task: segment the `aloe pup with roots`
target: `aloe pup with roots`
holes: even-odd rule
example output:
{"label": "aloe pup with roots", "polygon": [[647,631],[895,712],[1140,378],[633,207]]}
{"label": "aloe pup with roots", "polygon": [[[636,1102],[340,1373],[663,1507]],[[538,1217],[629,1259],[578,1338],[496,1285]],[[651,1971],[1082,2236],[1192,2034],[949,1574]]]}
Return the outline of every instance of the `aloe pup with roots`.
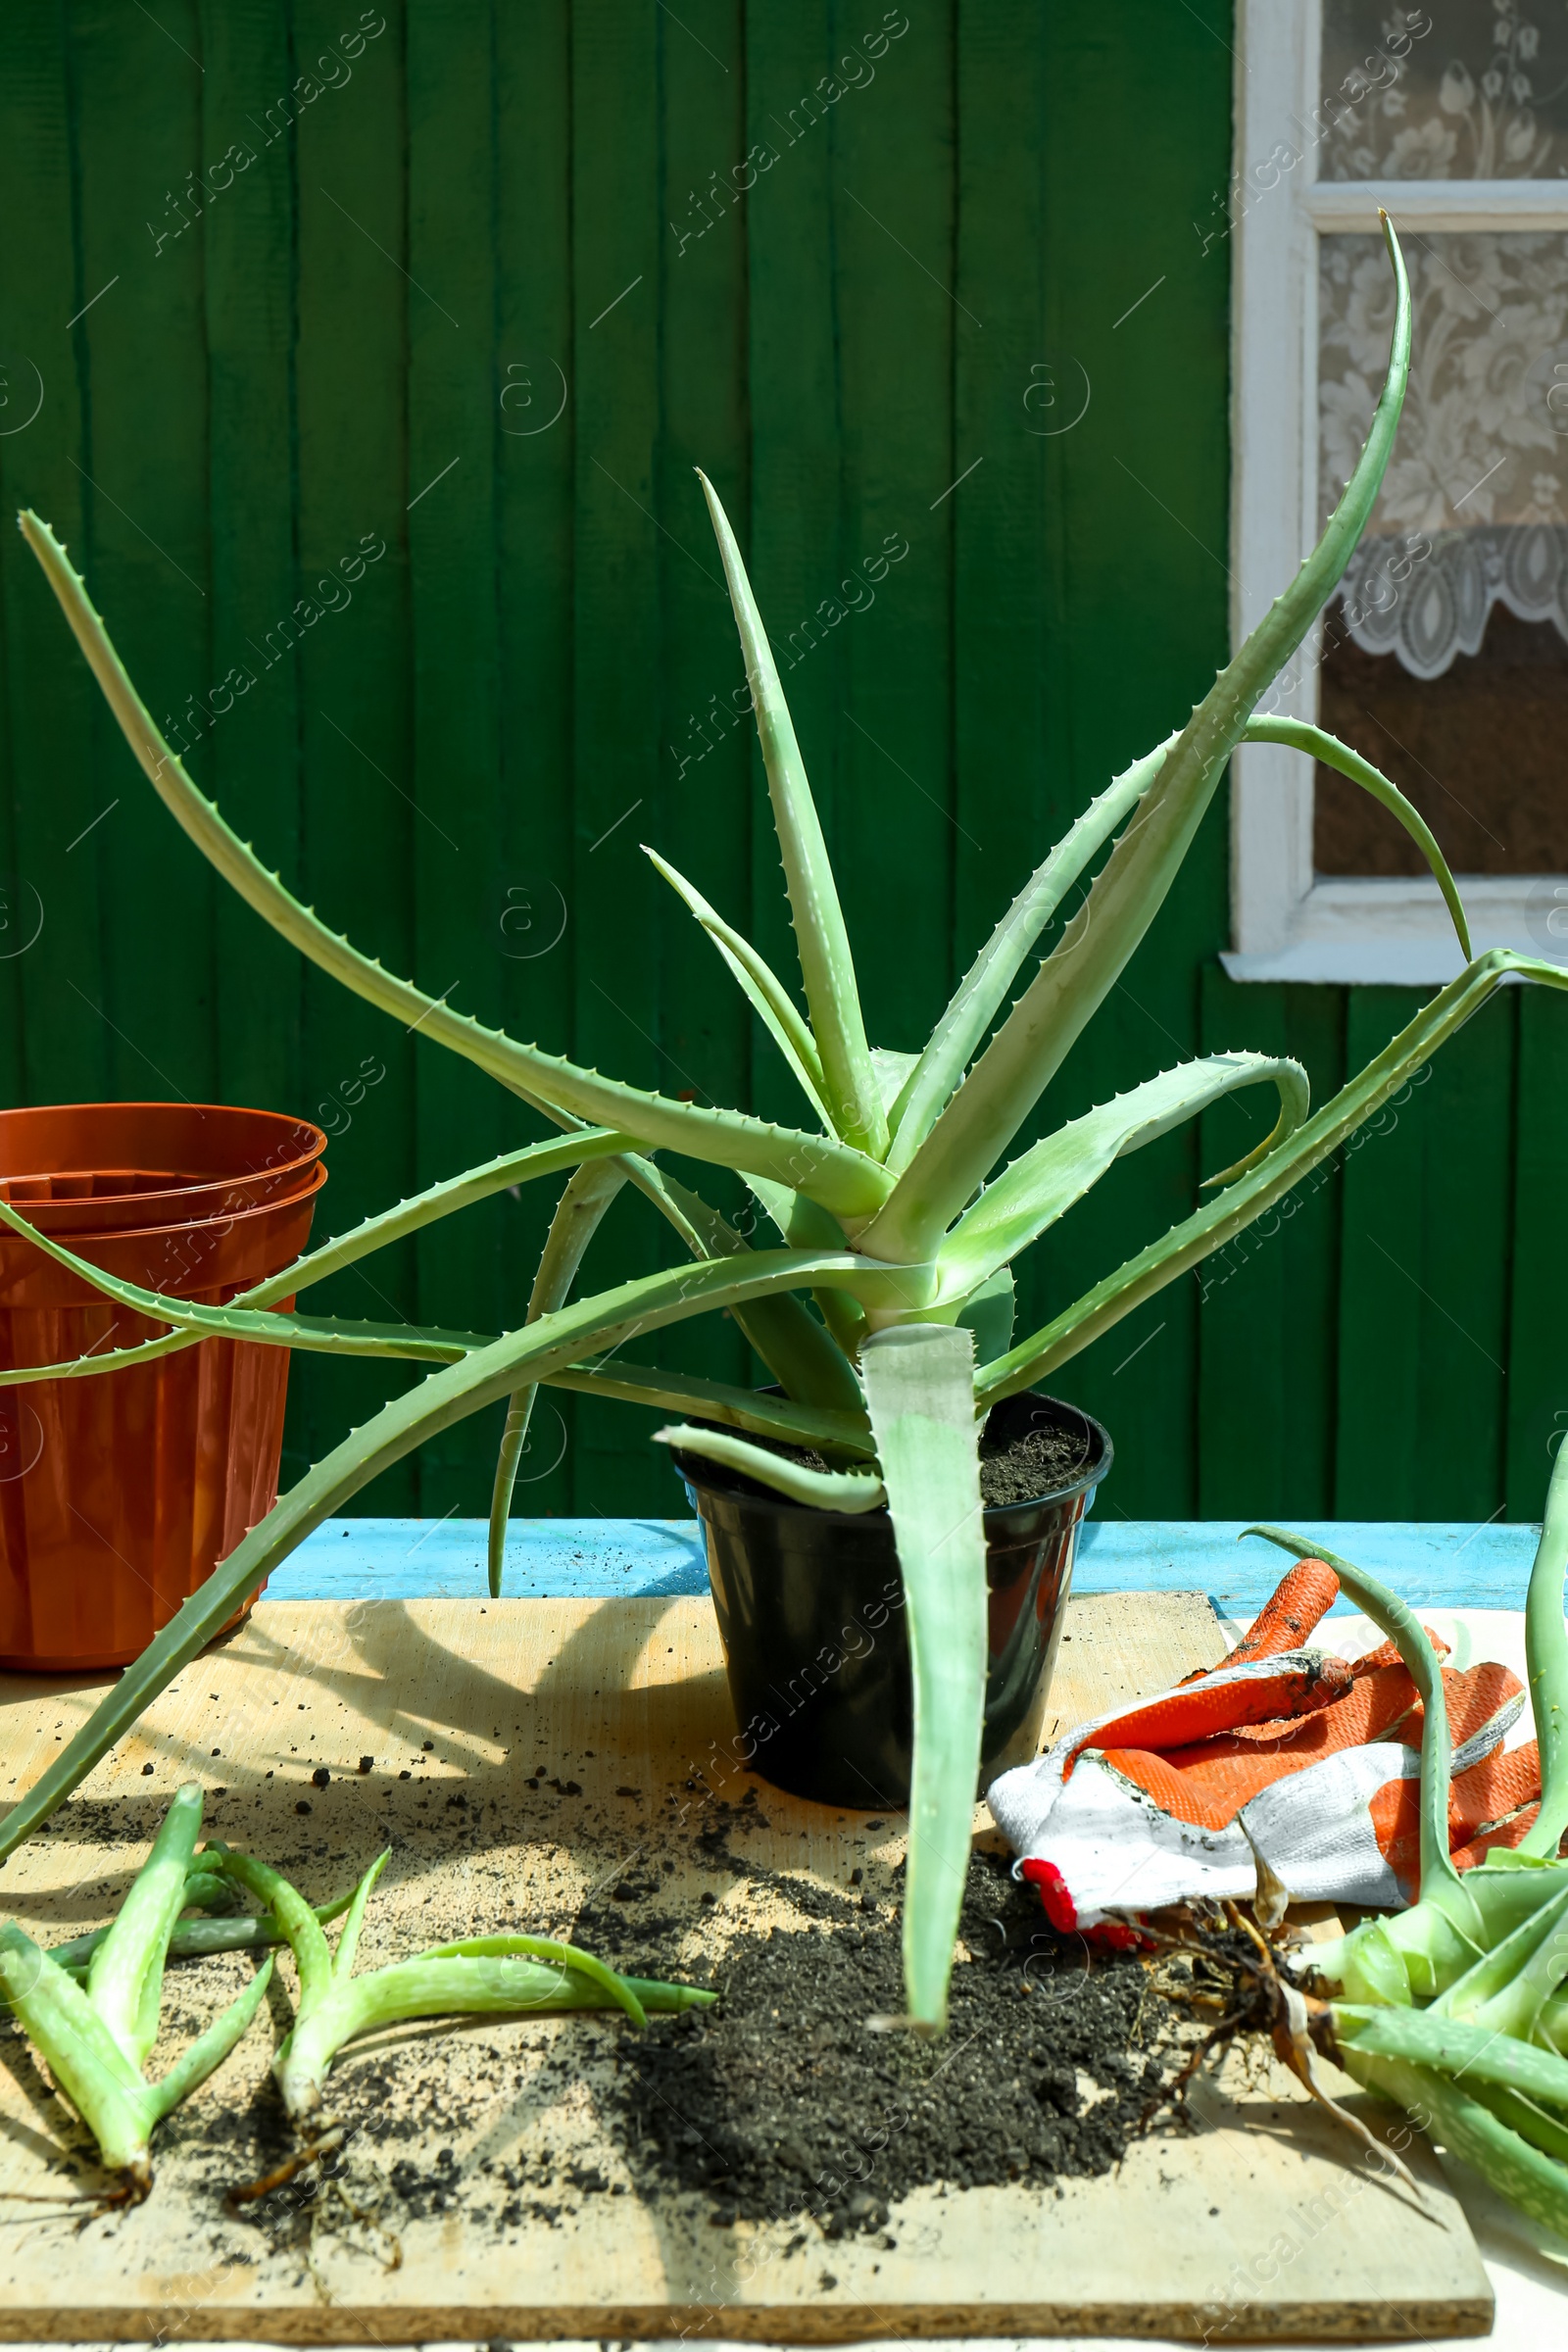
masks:
{"label": "aloe pup with roots", "polygon": [[[270,1955],[236,2000],[203,2032],[159,2082],[148,2082],[142,2070],[158,2036],[165,1965],[180,1913],[215,1884],[207,1859],[194,1856],[204,1798],[195,1783],[178,1790],[114,1925],[92,1939],[90,1954],[69,1947],[46,1953],[13,1922],[0,1929],[0,1996],[47,2062],[55,2081],[94,2135],[105,2167],[122,2178],[123,2200],[143,2199],[152,2185],[150,2139],[155,2127],[211,2076],[246,2033],[266,1992],[273,1969]],[[68,1953],[78,1962],[79,1972],[62,1963]]]}
{"label": "aloe pup with roots", "polygon": [[1568,1819],[1568,1637],[1562,1612],[1568,1550],[1568,1447],[1561,1447],[1555,1463],[1526,1603],[1527,1668],[1542,1772],[1541,1808],[1515,1848],[1494,1848],[1469,1870],[1457,1871],[1449,1856],[1450,1742],[1439,1658],[1408,1607],[1375,1578],[1288,1531],[1265,1526],[1251,1530],[1298,1555],[1326,1559],[1346,1592],[1396,1644],[1421,1695],[1420,1884],[1414,1906],[1391,1917],[1370,1917],[1339,1941],[1307,1947],[1310,1980],[1334,1997],[1307,2002],[1310,2037],[1359,2082],[1404,2108],[1531,2218],[1568,2240],[1568,1863],[1557,1856]]}
{"label": "aloe pup with roots", "polygon": [[272,2072],[290,2120],[308,2137],[298,2155],[273,2174],[235,2194],[241,2202],[259,2196],[340,2144],[343,2131],[323,2110],[323,2092],[330,2067],[348,2041],[405,2021],[480,2014],[536,2014],[615,2010],[642,2029],[649,2011],[678,2013],[714,2002],[711,1990],[624,1976],[579,1948],[549,1938],[508,1933],[459,1939],[356,1977],[354,1971],[368,1901],[389,1854],[385,1850],[363,1876],[350,1901],[335,1951],[327,1945],[319,1916],[279,1873],[253,1857],[235,1854],[216,1840],[208,1854],[214,1868],[264,1900],[293,1952],[299,1977],[295,2021],[274,2057]]}
{"label": "aloe pup with roots", "polygon": [[[682,1420],[662,1434],[812,1505],[890,1511],[906,1599],[915,1722],[904,1949],[909,2015],[928,2030],[943,2025],[980,1751],[986,1653],[986,1582],[976,1437],[990,1406],[1041,1380],[1260,1215],[1348,1138],[1511,975],[1568,986],[1557,966],[1496,951],[1479,957],[1314,1116],[1299,1064],[1257,1053],[1211,1054],[1166,1071],[1053,1132],[993,1173],[1150,928],[1240,743],[1285,740],[1369,789],[1421,845],[1471,953],[1453,879],[1419,813],[1359,756],[1304,723],[1256,717],[1256,707],[1334,591],[1375,501],[1397,423],[1409,359],[1410,300],[1396,241],[1386,231],[1399,295],[1388,377],[1361,459],[1317,547],[1181,728],[1107,786],[1038,867],[985,943],[918,1055],[868,1045],[835,882],[769,645],[732,532],[711,487],[704,485],[739,627],[800,957],[805,1005],[692,884],[656,859],[709,936],[797,1078],[808,1118],[795,1129],[641,1091],[481,1025],[361,955],[292,897],[200,793],[153,724],[63,548],[32,514],[21,524],[135,755],[176,821],[252,907],[314,961],[378,1008],[478,1065],[564,1132],[431,1188],[221,1308],[199,1307],[111,1279],[0,1206],[0,1215],[106,1295],[171,1328],[140,1348],[0,1378],[90,1377],[217,1336],[443,1366],[354,1432],[292,1489],[189,1599],[4,1824],[0,1854],[26,1837],[290,1549],[379,1472],[455,1420],[509,1399],[490,1526],[492,1590],[497,1590],[514,1478],[535,1392],[544,1384],[673,1410]],[[567,1173],[522,1326],[498,1336],[264,1311],[360,1257],[502,1188]],[[1011,1263],[1112,1165],[1241,1087],[1275,1088],[1279,1118],[1264,1145],[1212,1180],[1214,1198],[1022,1340],[1011,1342]],[[609,1357],[628,1339],[720,1308],[731,1310],[782,1395],[768,1396]],[[584,1252],[612,1200],[629,1184],[676,1228],[694,1263],[572,1298]],[[778,1247],[752,1250],[715,1209],[653,1159],[656,1151],[738,1171],[778,1230]],[[1009,1007],[1007,999],[1066,896],[1112,842],[1086,897]],[[817,1472],[749,1442],[760,1435],[820,1451],[831,1467]]]}
{"label": "aloe pup with roots", "polygon": [[[278,2048],[272,2071],[292,2122],[317,2133],[291,2163],[248,2193],[260,2193],[338,2144],[342,2133],[321,2119],[322,2089],[334,2058],[349,2040],[406,2020],[493,2013],[541,2014],[614,2009],[642,2028],[650,2011],[678,2013],[717,1998],[705,1989],[623,1976],[576,1946],[514,1933],[463,1939],[356,1977],[354,1969],[368,1897],[389,1856],[384,1850],[350,1894],[314,1909],[276,1870],[215,1839],[197,1854],[204,1792],[193,1783],[178,1790],[114,1923],[46,1952],[12,1921],[0,1929],[0,2003],[16,2017],[97,2141],[104,2166],[122,2180],[118,2201],[141,2201],[152,2186],[150,2140],[154,2128],[212,2075],[247,2032],[272,1979],[271,1954],[243,1990],[158,2082],[148,2082],[142,2070],[158,2036],[166,1960],[288,1942],[300,1980],[295,2025]],[[180,1922],[187,1908],[221,1911],[243,1888],[268,1906],[260,1915]],[[323,1927],[346,1911],[335,1952],[327,1944]]]}

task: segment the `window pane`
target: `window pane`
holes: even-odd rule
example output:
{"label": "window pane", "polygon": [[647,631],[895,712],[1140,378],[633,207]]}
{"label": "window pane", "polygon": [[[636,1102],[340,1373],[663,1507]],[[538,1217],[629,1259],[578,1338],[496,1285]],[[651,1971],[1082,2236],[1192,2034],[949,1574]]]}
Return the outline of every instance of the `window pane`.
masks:
{"label": "window pane", "polygon": [[1428,0],[1424,8],[1389,7],[1384,0],[1324,0],[1317,175],[1324,179],[1551,177],[1568,175],[1568,13],[1544,0]]}
{"label": "window pane", "polygon": [[[1407,237],[1414,314],[1411,383],[1393,459],[1367,531],[1325,621],[1319,719],[1388,772],[1421,808],[1457,870],[1497,873],[1568,870],[1568,236],[1542,232],[1480,232]],[[1369,426],[1393,324],[1393,282],[1380,237],[1335,236],[1321,240],[1319,297],[1319,493],[1325,514],[1348,474]],[[1364,795],[1318,770],[1315,862],[1326,874],[1421,872],[1418,854]]]}

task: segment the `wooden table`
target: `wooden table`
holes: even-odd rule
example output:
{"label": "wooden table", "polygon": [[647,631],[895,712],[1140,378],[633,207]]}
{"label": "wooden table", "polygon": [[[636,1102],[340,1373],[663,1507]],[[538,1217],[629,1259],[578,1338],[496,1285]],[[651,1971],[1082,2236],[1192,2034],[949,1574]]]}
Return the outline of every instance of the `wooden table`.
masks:
{"label": "wooden table", "polygon": [[[946,2334],[1248,2338],[1472,2335],[1487,2323],[1491,2290],[1459,2213],[1429,2158],[1427,2214],[1362,2178],[1353,2152],[1284,2082],[1229,2077],[1202,2104],[1197,2136],[1137,2143],[1116,2178],[1066,2182],[1060,2199],[1021,2187],[908,2198],[900,2253],[836,2244],[829,2289],[820,2247],[773,2246],[766,2225],[714,2230],[694,2201],[622,2199],[560,2230],[487,2236],[481,2256],[452,2216],[405,2226],[400,2271],[330,2237],[306,2267],[218,2227],[200,2128],[246,2104],[265,2074],[269,2037],[258,2033],[185,2113],[192,2125],[146,2208],[81,2229],[24,2215],[0,2242],[0,2335],[13,2338],[354,2341],[699,2334],[764,2341]],[[691,1532],[679,1523],[522,1522],[509,1559],[509,1600],[484,1595],[482,1524],[345,1521],[322,1529],[283,1571],[245,1631],[183,1674],[147,1722],[92,1777],[77,1803],[7,1867],[6,1906],[48,1937],[105,1916],[129,1857],[115,1829],[149,1827],[167,1790],[193,1773],[215,1789],[214,1827],[279,1858],[329,1851],[335,1882],[390,1835],[398,1848],[367,1938],[366,1964],[469,1927],[499,1904],[561,1927],[620,1838],[647,1844],[647,1790],[680,1791],[729,1729],[719,1651]],[[1224,1646],[1205,1589],[1148,1600],[1092,1588],[1128,1572],[1132,1539],[1087,1546],[1053,1712],[1068,1721],[1163,1683]],[[579,2023],[531,2020],[421,2040],[416,2058],[435,2082],[461,2082],[470,2112],[437,2132],[463,2164],[538,2127],[492,2087],[497,2049],[512,2069]],[[884,1875],[901,1850],[897,1821],[877,1826],[766,1793],[765,1862],[842,1887],[853,1867]],[[12,1678],[0,1686],[5,1772],[24,1784],[98,1692]],[[24,2065],[0,2078],[0,2189],[40,2185],[65,2120]],[[523,1779],[539,1740],[573,1763],[592,1836],[542,1818]],[[1145,1556],[1216,1571],[1257,1545],[1160,1528]],[[741,1882],[702,1914],[705,1936],[753,1923]],[[480,1832],[457,1839],[447,1797],[485,1807]],[[1252,1603],[1233,1570],[1219,1589],[1243,1614]],[[1376,1564],[1343,1530],[1321,1539]],[[309,1779],[318,1760],[334,1776],[324,1794]]]}

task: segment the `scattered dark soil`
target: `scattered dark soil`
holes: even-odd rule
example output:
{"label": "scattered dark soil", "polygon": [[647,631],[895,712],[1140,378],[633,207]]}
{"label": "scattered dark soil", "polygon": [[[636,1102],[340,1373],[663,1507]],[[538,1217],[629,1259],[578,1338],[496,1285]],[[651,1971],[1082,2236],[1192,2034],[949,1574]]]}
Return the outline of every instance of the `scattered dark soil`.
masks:
{"label": "scattered dark soil", "polygon": [[[612,1747],[608,1698],[591,1745],[551,1743],[539,1730],[499,1764],[468,1735],[399,1740],[360,1775],[361,1733],[337,1737],[331,1696],[293,1709],[272,1776],[208,1790],[208,1833],[266,1854],[315,1901],[346,1889],[383,1843],[394,1857],[367,1920],[362,1969],[489,1924],[549,1934],[595,1951],[629,1973],[711,1985],[718,2003],[635,2033],[618,2014],[411,2022],[346,2049],[331,2076],[329,2102],[348,2130],[341,2160],[234,2214],[222,2191],[273,2169],[297,2144],[268,2073],[274,2045],[291,2024],[292,1962],[284,1957],[266,2000],[270,2019],[158,2132],[156,2199],[90,2224],[137,2261],[154,2239],[197,2274],[231,2264],[280,2290],[318,2261],[335,2281],[366,2261],[389,2264],[403,2233],[455,2223],[480,2250],[537,2230],[603,2227],[621,2196],[681,2205],[680,2228],[776,2218],[794,2250],[848,2233],[898,2240],[910,2191],[1023,2180],[1037,2187],[1113,2168],[1184,2055],[1184,2025],[1136,1958],[1092,1956],[1079,1938],[1058,1939],[1000,1855],[972,1858],[946,2036],[932,2042],[870,2023],[901,2011],[902,1822],[823,1812],[808,1848],[781,1829],[775,1791],[735,1769],[715,1788],[697,1761],[675,1776]],[[74,1799],[11,1867],[8,1907],[29,1856],[58,1890],[23,1909],[47,1944],[111,1915],[162,1816],[169,1791],[137,1777],[128,1797]],[[155,2076],[251,1977],[253,1962],[233,1954],[170,1970]],[[86,2136],[54,2098],[17,2033],[0,2023],[0,2054],[64,2177],[98,2180]],[[316,1811],[295,1814],[302,1785]]]}
{"label": "scattered dark soil", "polygon": [[846,1902],[844,1922],[739,1937],[717,1970],[718,2006],[658,2021],[620,2046],[621,2102],[616,2126],[636,2174],[711,2196],[715,2223],[811,2215],[831,2236],[887,2227],[893,2203],[918,2185],[975,2186],[1106,2173],[1118,2160],[1166,2078],[1156,2041],[1169,2024],[1146,2005],[1147,1971],[1133,1958],[1091,1956],[1080,1938],[1055,1938],[1033,1900],[996,1858],[973,1860],[960,1936],[970,1959],[955,1969],[948,2034],[935,2041],[874,2024],[903,2008],[900,1919],[891,1906],[868,1917]]}

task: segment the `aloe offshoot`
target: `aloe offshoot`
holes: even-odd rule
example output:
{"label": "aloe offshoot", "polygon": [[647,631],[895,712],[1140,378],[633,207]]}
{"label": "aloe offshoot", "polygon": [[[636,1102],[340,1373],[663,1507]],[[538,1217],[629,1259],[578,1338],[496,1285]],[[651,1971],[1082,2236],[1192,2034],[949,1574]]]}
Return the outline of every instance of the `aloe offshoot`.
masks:
{"label": "aloe offshoot", "polygon": [[1334,1996],[1313,2006],[1312,2038],[1358,2082],[1399,2104],[1531,2218],[1568,2240],[1568,1866],[1557,1851],[1568,1818],[1568,1642],[1562,1612],[1568,1552],[1568,1449],[1559,1449],[1530,1583],[1526,1618],[1530,1692],[1541,1757],[1543,1795],[1535,1820],[1516,1847],[1494,1847],[1472,1869],[1456,1870],[1449,1853],[1450,1743],[1440,1662],[1412,1611],[1375,1578],[1285,1530],[1253,1529],[1298,1555],[1322,1557],[1337,1573],[1344,1591],[1395,1641],[1420,1691],[1423,1712],[1420,1781],[1420,1875],[1418,1898],[1407,1911],[1365,1921],[1338,1942],[1308,1947],[1311,1978]]}
{"label": "aloe offshoot", "polygon": [[[914,1850],[906,1914],[906,1985],[913,2022],[940,2029],[969,1840],[984,1683],[983,1568],[974,1505],[978,1431],[991,1404],[1045,1378],[1268,1209],[1355,1132],[1510,975],[1563,988],[1558,966],[1495,951],[1477,958],[1322,1108],[1311,1113],[1304,1071],[1287,1057],[1242,1052],[1205,1054],[1153,1077],[1005,1158],[1041,1097],[1150,929],[1239,744],[1285,740],[1369,790],[1422,848],[1471,955],[1458,892],[1428,828],[1400,792],[1358,755],[1311,726],[1257,717],[1255,708],[1333,594],[1373,507],[1393,444],[1409,363],[1410,298],[1396,240],[1385,224],[1397,297],[1389,371],[1364,451],[1316,549],[1179,729],[1110,783],[1022,885],[918,1054],[868,1043],[847,927],[798,742],[740,550],[712,487],[704,481],[741,639],[799,954],[799,994],[684,876],[656,859],[782,1053],[801,1089],[800,1123],[791,1127],[632,1087],[482,1024],[365,956],[295,898],[195,785],[151,719],[64,549],[31,513],[21,525],[149,782],[189,838],[264,921],[368,1004],[486,1072],[561,1131],[403,1202],[223,1307],[200,1306],[113,1280],[44,1235],[36,1244],[166,1334],[135,1348],[0,1378],[92,1377],[216,1337],[437,1366],[324,1456],[242,1542],[143,1654],[0,1828],[0,1855],[28,1835],[292,1547],[383,1469],[465,1415],[507,1405],[491,1516],[491,1583],[499,1591],[508,1513],[534,1395],[542,1385],[633,1401],[672,1416],[679,1441],[811,1504],[890,1509],[906,1589],[915,1681]],[[523,1325],[495,1334],[281,1313],[274,1302],[508,1185],[566,1177]],[[1211,1180],[1212,1199],[1023,1339],[1011,1335],[1011,1264],[1126,1155],[1251,1086],[1273,1091],[1278,1114],[1258,1149]],[[625,1354],[674,1321],[732,1313],[781,1396],[686,1376]],[[603,1217],[634,1196],[671,1224],[693,1263],[582,1297],[578,1276]],[[739,1173],[777,1231],[777,1247],[753,1249],[711,1204],[655,1161],[661,1152]],[[822,1452],[831,1468],[817,1473],[749,1441],[760,1436]],[[1083,905],[1041,952],[1063,902],[1099,863]]]}
{"label": "aloe offshoot", "polygon": [[122,2179],[121,2198],[139,2202],[152,2185],[150,2143],[155,2127],[211,2076],[245,2034],[267,1989],[273,1964],[269,1956],[243,1992],[204,2031],[161,2080],[149,2082],[143,2070],[159,2034],[164,1968],[180,1912],[193,1900],[192,1882],[204,1875],[193,1862],[202,1814],[202,1790],[193,1783],[178,1790],[115,1921],[78,1957],[85,1961],[85,1984],[11,1921],[0,1929],[0,1994],[49,2068],[52,2077],[93,2134],[106,2170]]}
{"label": "aloe offshoot", "polygon": [[614,2009],[642,2028],[650,2011],[673,2013],[710,2004],[717,1995],[702,1988],[622,1976],[589,1953],[554,1939],[512,1934],[481,1936],[438,1945],[410,1958],[356,1975],[355,1965],[368,1898],[390,1854],[384,1850],[364,1874],[349,1901],[335,1950],[327,1942],[319,1916],[280,1873],[254,1857],[235,1853],[217,1841],[208,1849],[215,1868],[264,1901],[293,1952],[298,1979],[294,2024],[275,2054],[272,2072],[291,2122],[310,2135],[299,2159],[253,2187],[262,2192],[340,2142],[341,2132],[322,2108],[327,2076],[341,2049],[358,2037],[408,2020],[487,2014],[537,2014]]}

